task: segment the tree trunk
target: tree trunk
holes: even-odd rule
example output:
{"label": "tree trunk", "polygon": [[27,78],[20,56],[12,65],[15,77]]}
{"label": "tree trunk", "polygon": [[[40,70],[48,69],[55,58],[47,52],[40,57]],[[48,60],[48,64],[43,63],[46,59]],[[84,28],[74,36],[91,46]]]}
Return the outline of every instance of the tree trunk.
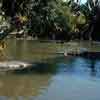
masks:
{"label": "tree trunk", "polygon": [[94,26],[92,25],[88,36],[90,41],[92,41],[92,35],[94,28]]}
{"label": "tree trunk", "polygon": [[11,6],[11,16],[14,17],[16,13],[15,8],[15,6],[16,0],[13,0]]}

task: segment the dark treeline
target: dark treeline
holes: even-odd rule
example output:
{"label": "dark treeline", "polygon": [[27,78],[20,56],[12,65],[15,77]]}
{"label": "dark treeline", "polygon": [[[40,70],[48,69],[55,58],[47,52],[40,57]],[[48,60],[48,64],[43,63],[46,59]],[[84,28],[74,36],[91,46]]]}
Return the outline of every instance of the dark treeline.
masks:
{"label": "dark treeline", "polygon": [[78,39],[93,40],[100,40],[100,27],[99,29],[100,23],[100,4],[99,0],[86,0],[88,1],[84,4],[80,4],[81,0],[65,0],[67,1],[59,0],[2,0],[0,1],[2,5],[0,9],[2,10],[0,11],[5,13],[4,17],[6,18],[5,21],[8,18],[10,18],[10,22],[9,20],[10,26],[10,30],[12,30],[17,29],[18,31],[22,29],[23,29],[23,25],[24,27],[24,29],[27,30],[27,35],[36,36],[39,38],[57,39],[60,40]]}

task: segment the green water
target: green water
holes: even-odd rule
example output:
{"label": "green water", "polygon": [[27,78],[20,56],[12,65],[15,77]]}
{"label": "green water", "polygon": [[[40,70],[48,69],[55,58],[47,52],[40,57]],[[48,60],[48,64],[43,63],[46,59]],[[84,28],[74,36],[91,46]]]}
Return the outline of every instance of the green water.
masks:
{"label": "green water", "polygon": [[41,43],[36,41],[28,40],[22,40],[8,39],[7,41],[6,39],[7,48],[5,50],[5,54],[8,58],[7,59],[23,60],[30,61],[34,62],[47,60],[49,58],[53,58],[59,55],[56,54],[56,51],[60,48],[61,50],[62,46],[61,44],[51,43]]}
{"label": "green water", "polygon": [[[17,40],[13,39],[11,40],[7,40],[7,47],[5,50],[5,55],[6,55],[5,59],[30,61],[36,64],[36,66],[42,69],[43,73],[36,71],[38,72],[24,73],[1,73],[0,76],[0,96],[1,94],[0,100],[50,100],[100,100],[100,94],[99,96],[100,90],[100,59],[93,59],[89,58],[89,59],[78,57],[64,57],[63,54],[57,54],[56,52],[63,49],[68,48],[69,43],[68,45],[67,43],[62,44],[53,42],[54,43],[41,43],[36,41],[28,40],[30,41],[22,40]],[[79,47],[84,47],[90,50],[98,50],[99,52],[100,47],[99,45],[94,43],[94,45],[89,44],[89,42],[81,42],[83,43],[76,45]],[[18,97],[10,97],[12,96],[20,96]],[[54,71],[52,74],[51,69]],[[27,97],[22,97],[24,96],[29,96]],[[4,97],[7,96],[9,97]]]}

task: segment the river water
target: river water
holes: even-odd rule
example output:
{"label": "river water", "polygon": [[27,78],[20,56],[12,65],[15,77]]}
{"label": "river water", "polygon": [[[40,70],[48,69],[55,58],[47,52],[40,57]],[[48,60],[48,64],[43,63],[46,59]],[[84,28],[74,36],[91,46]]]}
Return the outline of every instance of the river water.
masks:
{"label": "river water", "polygon": [[[35,63],[37,67],[43,67],[43,71],[45,68],[49,68],[44,71],[43,72],[43,73],[37,71],[37,72],[26,73],[20,74],[22,73],[4,73],[0,74],[0,96],[1,94],[0,100],[100,100],[100,59],[94,59],[88,58],[88,59],[80,57],[64,57],[63,55],[55,54],[51,53],[51,51],[54,51],[53,45],[56,49],[56,44],[59,48],[63,48],[61,44],[45,43],[38,43],[33,41],[19,40],[7,40],[7,48],[5,51],[5,55],[6,55],[5,59],[10,59],[19,60],[30,61]],[[65,43],[63,46],[66,47]],[[99,48],[99,45],[96,47]],[[53,73],[51,70],[52,67]],[[19,97],[14,97],[14,96],[18,96]]]}

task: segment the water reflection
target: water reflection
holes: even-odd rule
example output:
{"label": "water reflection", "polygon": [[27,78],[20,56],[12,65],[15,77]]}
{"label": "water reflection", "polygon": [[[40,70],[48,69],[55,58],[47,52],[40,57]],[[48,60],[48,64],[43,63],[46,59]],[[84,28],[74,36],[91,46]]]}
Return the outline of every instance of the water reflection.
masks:
{"label": "water reflection", "polygon": [[41,95],[40,95],[35,99],[32,100],[99,100],[100,98],[100,80],[93,81],[88,79],[84,79],[81,77],[82,78],[77,77],[74,75],[60,74],[60,75],[59,74],[55,75],[52,79],[52,82],[51,83],[47,88],[45,92]]}
{"label": "water reflection", "polygon": [[92,58],[90,67],[91,71],[91,76],[96,76],[96,70],[97,70],[95,66],[96,62],[97,61],[93,59]]}
{"label": "water reflection", "polygon": [[68,64],[67,62],[67,64],[62,62],[63,63],[58,63],[58,67],[59,65],[58,70],[59,75],[60,73],[63,74],[72,74],[80,76],[91,77],[100,77],[100,60],[88,58],[88,59],[80,57],[76,57],[72,59],[71,60]]}
{"label": "water reflection", "polygon": [[41,62],[47,61],[45,60],[49,58],[51,59],[57,56],[57,54],[53,52],[56,50],[55,47],[56,46],[55,43],[45,43],[37,42],[29,40],[21,40],[11,39],[7,39],[7,48],[5,50],[6,56],[7,54],[8,59],[15,60],[20,60],[29,61],[34,62],[32,61],[36,62],[40,62],[43,61]]}
{"label": "water reflection", "polygon": [[[93,83],[93,82],[89,80],[87,82],[86,78],[89,77],[91,77],[100,78],[100,60],[98,59],[99,60],[89,58],[87,59],[79,57],[73,57],[70,59],[62,57],[56,57],[54,60],[55,54],[53,53],[47,54],[46,51],[52,51],[52,44],[49,44],[34,43],[34,41],[8,40],[8,45],[7,50],[6,52],[8,57],[11,57],[11,59],[26,60],[33,61],[37,62],[35,63],[36,64],[31,74],[12,74],[0,75],[0,95],[13,96],[20,96],[18,95],[28,96],[32,95],[33,96],[43,95],[45,96],[43,97],[40,96],[39,99],[35,99],[38,100],[100,100],[97,98],[100,98],[99,94],[100,92],[100,81]],[[50,58],[49,60],[44,60],[44,59],[48,59],[46,58]],[[36,98],[32,97],[32,100],[36,100],[34,99]],[[82,77],[85,77],[85,80],[82,79]],[[34,73],[33,75],[34,71],[36,71],[35,74]],[[51,62],[50,59],[51,59],[53,60]],[[39,61],[40,61],[41,59],[41,63]],[[77,78],[81,77],[80,78],[80,79]],[[55,46],[53,49],[54,50]],[[54,72],[56,73],[51,73]]]}
{"label": "water reflection", "polygon": [[[48,86],[44,93],[40,95],[35,99],[33,100],[99,100],[100,96],[99,94],[100,92],[100,79],[97,79],[97,77],[100,78],[100,60],[92,59],[87,59],[79,57],[74,57],[76,58],[70,59],[72,60],[68,63],[63,62],[63,61],[57,64],[58,68],[56,75],[53,76],[51,82]],[[84,76],[85,78],[82,77]],[[90,77],[92,78],[87,78]],[[94,80],[91,80],[92,79]]]}
{"label": "water reflection", "polygon": [[50,80],[50,75],[46,74],[48,75],[35,75],[37,74],[31,75],[13,75],[9,74],[7,75],[0,75],[0,95],[13,96],[21,96],[19,95],[26,96],[30,96],[30,95],[34,96],[38,95],[41,91],[39,90],[44,89],[45,89],[48,84],[49,78]]}

